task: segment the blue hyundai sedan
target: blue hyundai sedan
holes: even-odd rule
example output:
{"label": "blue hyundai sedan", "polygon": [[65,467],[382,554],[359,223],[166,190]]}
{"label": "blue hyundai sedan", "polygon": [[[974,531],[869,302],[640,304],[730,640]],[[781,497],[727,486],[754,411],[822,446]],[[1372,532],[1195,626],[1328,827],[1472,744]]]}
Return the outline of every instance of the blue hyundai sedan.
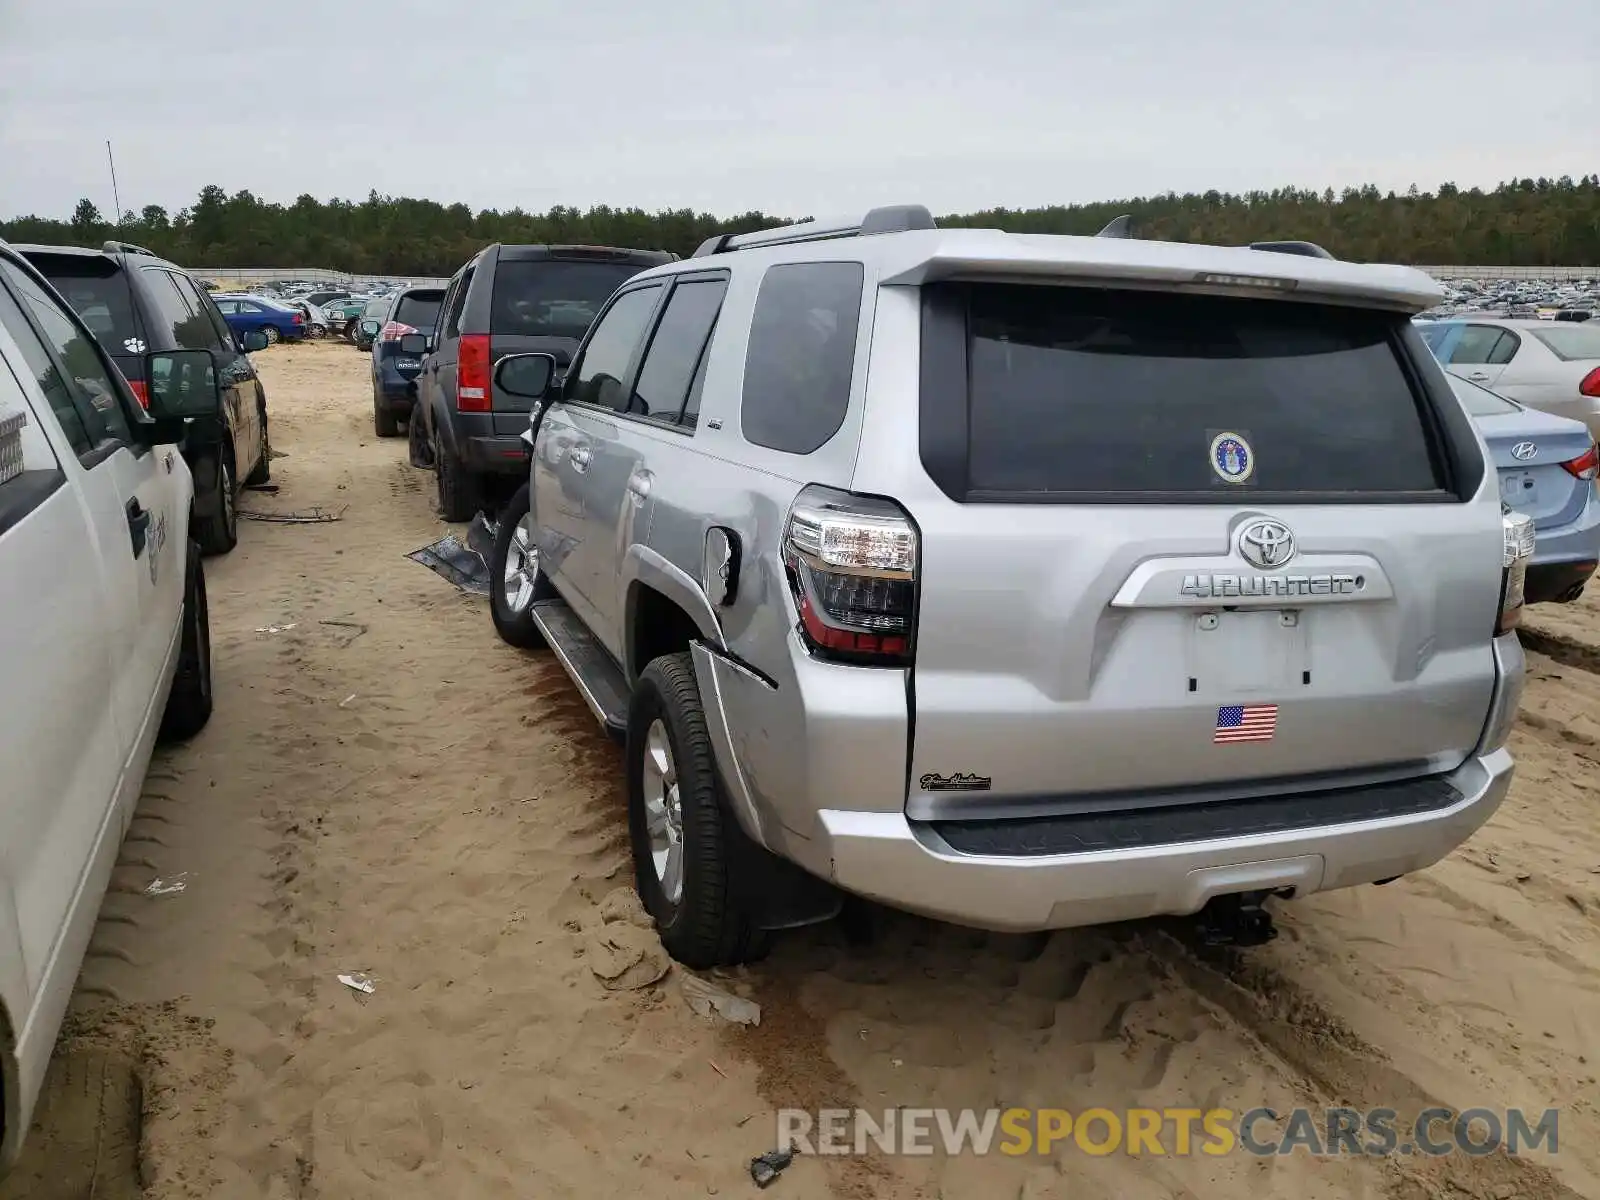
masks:
{"label": "blue hyundai sedan", "polygon": [[303,340],[308,334],[308,328],[301,312],[262,297],[242,294],[213,293],[213,298],[230,328],[239,336],[253,329],[263,333],[269,342]]}
{"label": "blue hyundai sedan", "polygon": [[1600,562],[1600,495],[1597,491],[1600,455],[1589,429],[1581,422],[1530,409],[1467,380],[1450,375],[1451,386],[1484,437],[1499,478],[1502,499],[1508,506],[1533,518],[1535,527],[1535,553],[1526,573],[1526,602],[1576,601]]}

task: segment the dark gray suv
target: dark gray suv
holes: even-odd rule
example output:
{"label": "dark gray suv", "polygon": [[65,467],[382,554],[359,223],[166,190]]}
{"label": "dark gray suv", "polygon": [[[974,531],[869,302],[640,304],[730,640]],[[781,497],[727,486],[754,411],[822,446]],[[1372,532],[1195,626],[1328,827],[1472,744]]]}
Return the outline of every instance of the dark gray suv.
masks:
{"label": "dark gray suv", "polygon": [[447,521],[468,521],[495,491],[511,492],[528,475],[528,451],[520,435],[528,429],[531,401],[506,393],[491,382],[495,363],[508,354],[538,351],[554,355],[558,370],[564,370],[596,314],[620,285],[638,272],[675,260],[670,252],[593,246],[495,245],[486,247],[452,276],[417,379],[417,403],[410,422],[410,454],[413,465],[436,470],[440,511]]}

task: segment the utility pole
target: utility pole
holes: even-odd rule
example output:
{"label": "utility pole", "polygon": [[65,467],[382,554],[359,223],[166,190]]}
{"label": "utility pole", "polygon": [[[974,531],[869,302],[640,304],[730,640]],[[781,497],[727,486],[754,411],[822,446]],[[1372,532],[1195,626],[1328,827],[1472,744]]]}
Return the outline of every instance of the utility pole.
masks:
{"label": "utility pole", "polygon": [[111,140],[106,142],[111,179],[113,190],[115,208],[113,225],[119,228],[122,223],[122,210],[120,206],[120,197],[118,193],[113,154]]}

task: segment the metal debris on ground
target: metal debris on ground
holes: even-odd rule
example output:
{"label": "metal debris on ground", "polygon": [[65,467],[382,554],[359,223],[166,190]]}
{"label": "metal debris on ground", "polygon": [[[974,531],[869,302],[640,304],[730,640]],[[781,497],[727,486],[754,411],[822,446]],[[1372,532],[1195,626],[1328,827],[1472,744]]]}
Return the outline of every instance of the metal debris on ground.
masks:
{"label": "metal debris on ground", "polygon": [[291,630],[297,626],[298,622],[291,622],[284,624],[274,624],[263,627],[259,627],[254,631],[259,634],[275,634]]}
{"label": "metal debris on ground", "polygon": [[680,990],[689,1007],[700,1016],[709,1017],[714,1014],[734,1023],[751,1026],[759,1026],[761,1019],[761,1007],[755,1002],[741,997],[687,971],[680,971],[678,978]]}
{"label": "metal debris on ground", "polygon": [[343,709],[356,699],[358,693],[352,693],[338,704],[339,709]]}
{"label": "metal debris on ground", "polygon": [[749,1170],[753,1180],[759,1188],[767,1188],[793,1161],[796,1152],[791,1148],[770,1151],[751,1160]]}
{"label": "metal debris on ground", "polygon": [[186,871],[169,879],[155,878],[144,888],[144,893],[151,896],[164,896],[183,892],[186,888]]}
{"label": "metal debris on ground", "polygon": [[368,631],[368,626],[363,623],[339,619],[321,619],[318,624],[349,631],[344,637],[341,646],[347,646]]}
{"label": "metal debris on ground", "polygon": [[375,982],[364,973],[359,973],[351,974],[339,974],[336,979],[343,985],[355,991],[365,994],[373,994],[375,990]]}
{"label": "metal debris on ground", "polygon": [[469,524],[465,539],[452,532],[436,542],[412,552],[405,557],[425,566],[469,594],[487,597],[490,593],[488,562],[491,557],[497,527],[481,512]]}
{"label": "metal debris on ground", "polygon": [[263,512],[256,510],[238,509],[239,518],[273,523],[294,524],[329,523],[339,521],[348,509],[348,504],[335,512],[316,506],[306,510],[281,514]]}

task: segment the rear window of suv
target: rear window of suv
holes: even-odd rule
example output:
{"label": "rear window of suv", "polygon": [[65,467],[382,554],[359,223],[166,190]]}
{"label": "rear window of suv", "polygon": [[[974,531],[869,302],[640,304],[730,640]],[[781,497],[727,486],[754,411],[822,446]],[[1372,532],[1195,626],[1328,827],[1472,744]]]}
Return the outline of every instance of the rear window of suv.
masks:
{"label": "rear window of suv", "polygon": [[581,339],[596,316],[619,286],[644,268],[630,263],[578,261],[554,259],[513,260],[501,259],[496,266],[492,300],[490,333],[494,334]]}
{"label": "rear window of suv", "polygon": [[392,319],[419,329],[433,330],[436,326],[443,297],[443,290],[429,294],[410,293],[401,297]]}
{"label": "rear window of suv", "polygon": [[1436,449],[1400,353],[1405,317],[1371,310],[1275,300],[1030,285],[968,284],[966,484],[972,498],[1132,498],[1157,493],[1195,502],[1227,502],[1254,493],[1361,496],[1440,493],[1444,485]]}
{"label": "rear window of suv", "polygon": [[124,357],[142,352],[141,339],[136,329],[128,281],[113,261],[99,257],[39,254],[27,256],[34,266],[69,303],[109,354]]}

